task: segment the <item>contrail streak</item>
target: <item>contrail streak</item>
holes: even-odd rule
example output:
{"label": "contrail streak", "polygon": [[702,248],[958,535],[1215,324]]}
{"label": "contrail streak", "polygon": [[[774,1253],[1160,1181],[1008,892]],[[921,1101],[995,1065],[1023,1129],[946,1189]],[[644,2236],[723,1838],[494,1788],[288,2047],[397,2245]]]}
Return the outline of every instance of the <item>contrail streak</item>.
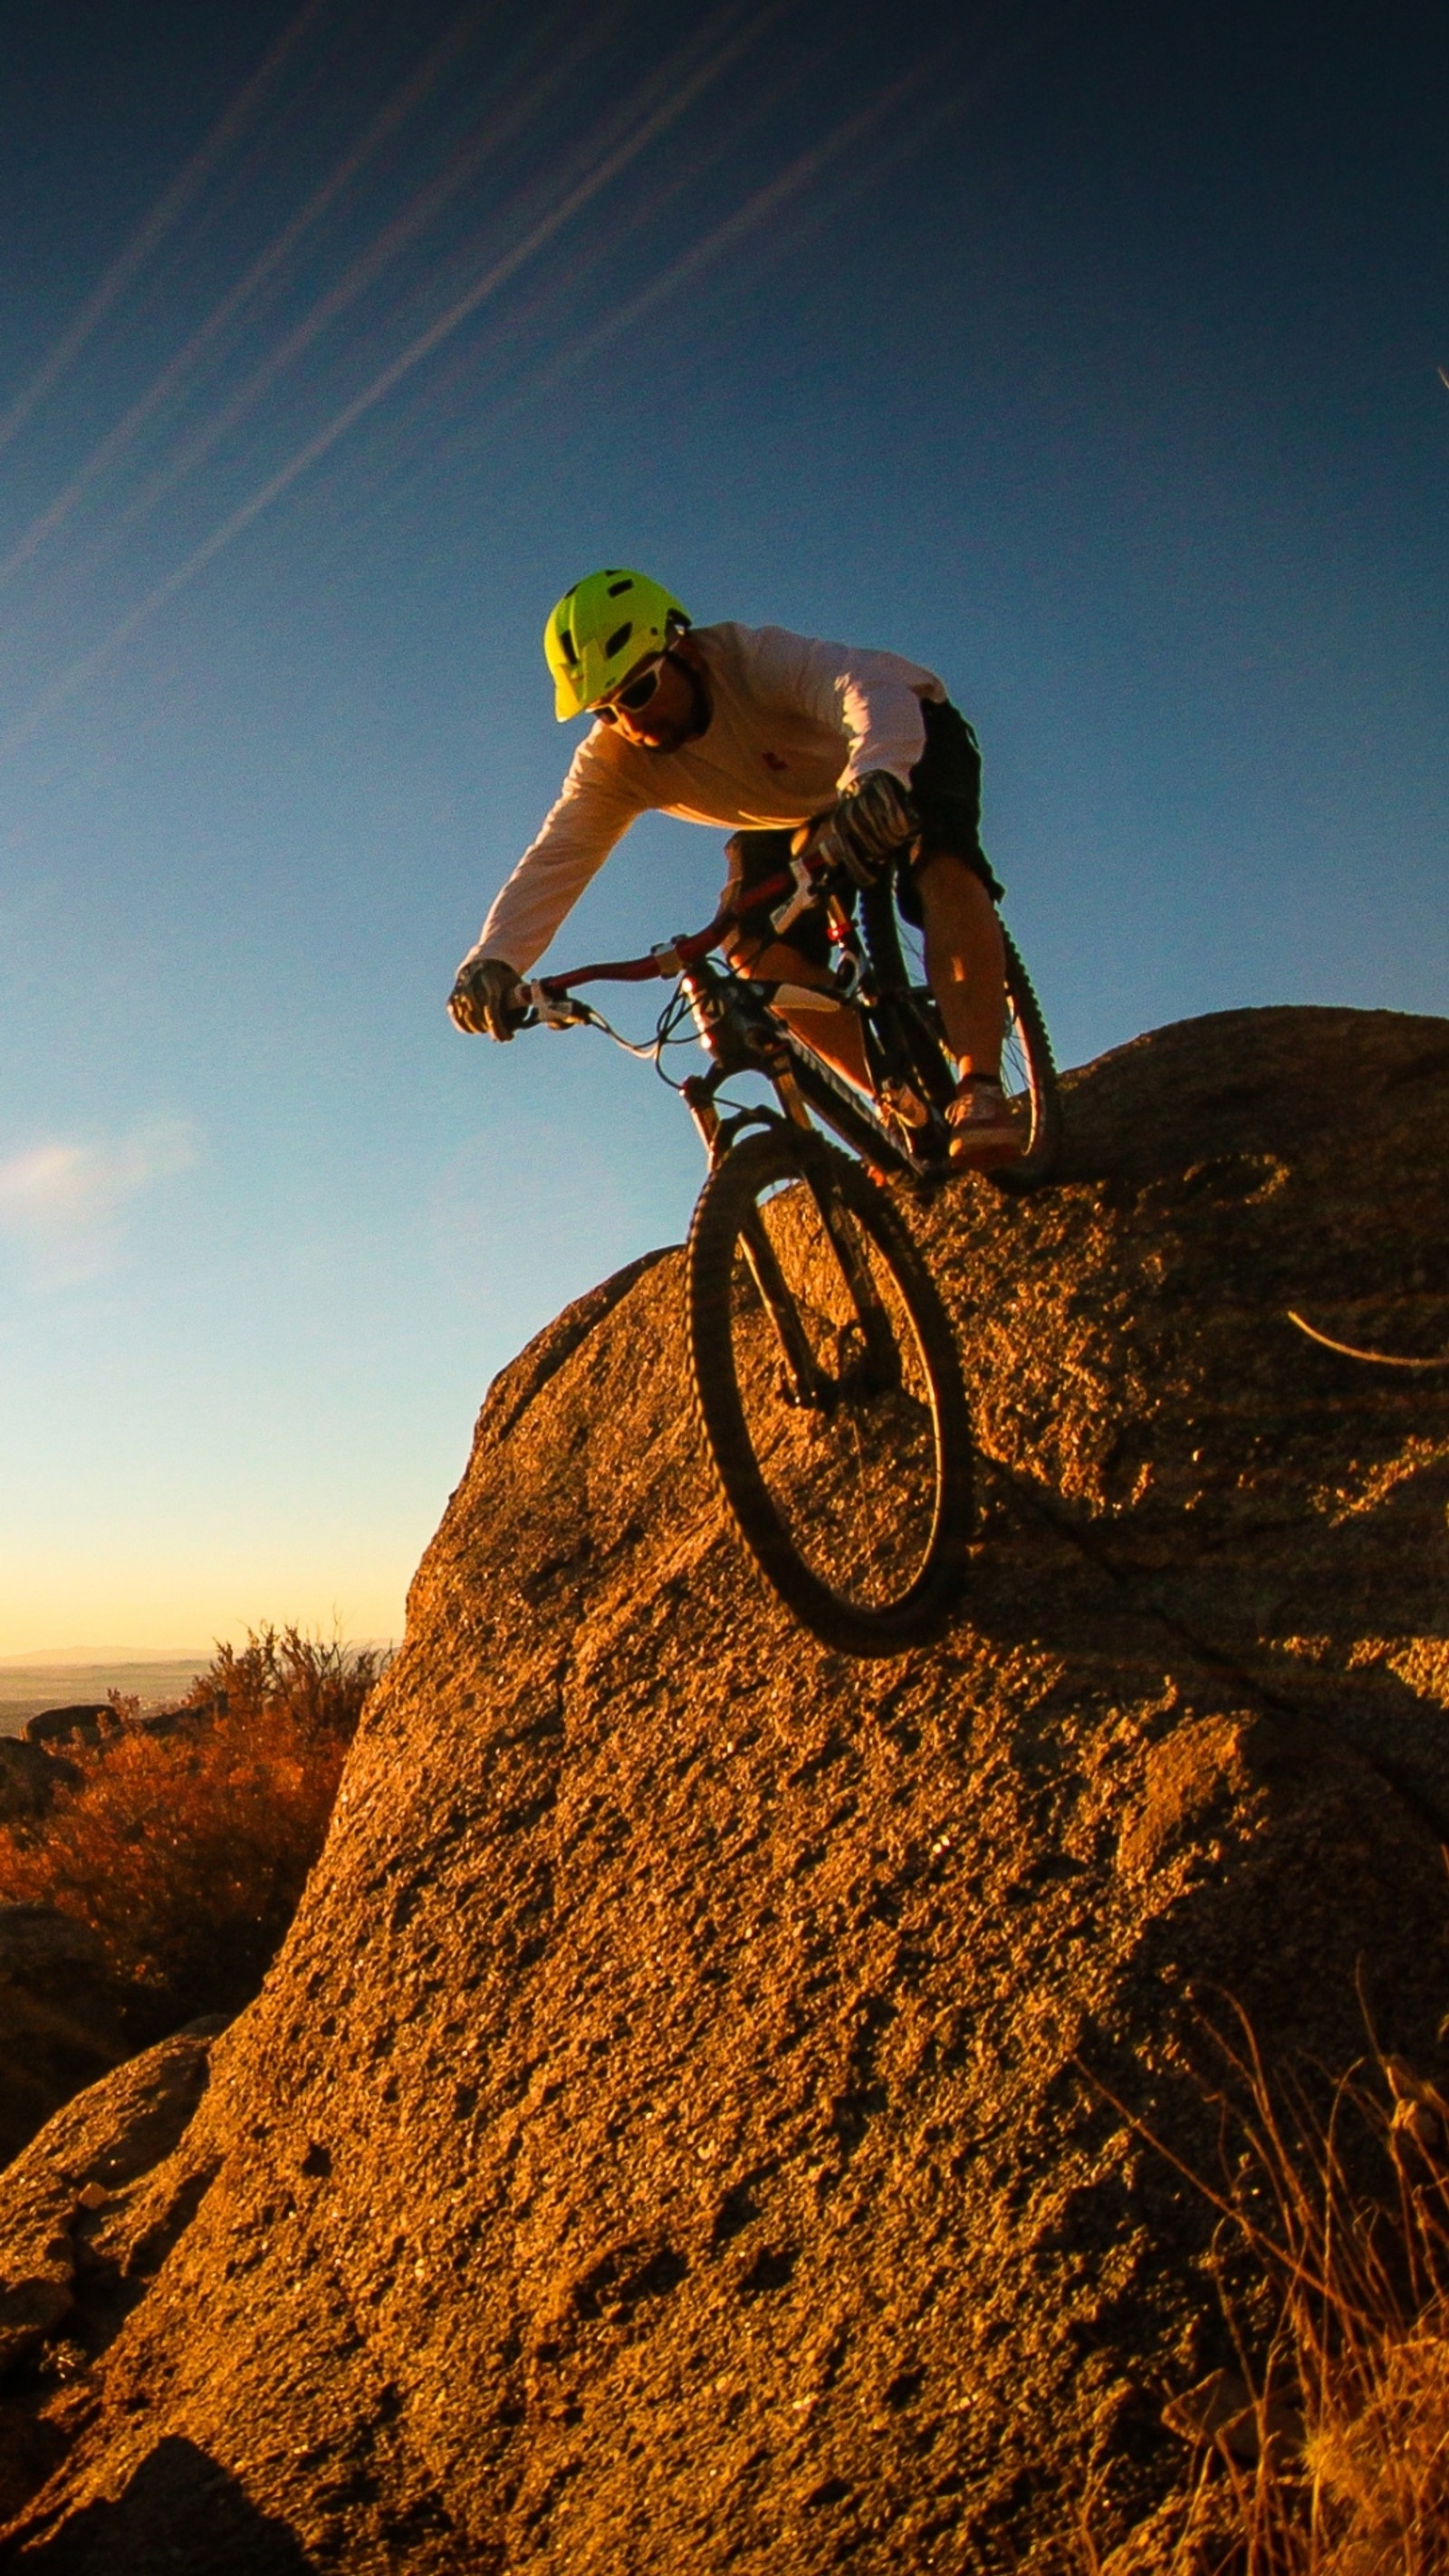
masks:
{"label": "contrail streak", "polygon": [[[240,387],[180,448],[116,517],[109,531],[84,560],[88,572],[113,551],[116,544],[215,451],[230,429],[253,408],[290,365],[355,301],[466,185],[486,159],[514,137],[607,38],[628,2],[617,0],[611,12],[597,15],[582,36],[524,91],[489,118],[451,155],[444,169],[414,197],[253,370]],[[556,8],[546,27],[564,13]],[[0,582],[9,567],[0,565]]]}
{"label": "contrail streak", "polygon": [[527,395],[547,390],[610,340],[680,288],[705,267],[728,252],[749,233],[756,230],[852,144],[862,139],[940,67],[940,58],[931,58],[897,80],[867,107],[842,122],[829,136],[799,157],[640,292],[528,382]]}
{"label": "contrail streak", "polygon": [[[868,108],[855,113],[754,193],[740,207],[671,264],[635,296],[570,341],[547,362],[493,402],[472,424],[474,433],[485,419],[490,430],[572,375],[603,346],[756,231],[852,144],[864,137],[923,83],[936,80],[962,48],[954,39],[885,90]],[[935,99],[923,118],[914,119],[903,140],[882,156],[874,156],[859,182],[863,187],[915,152],[924,136],[958,108],[965,91],[960,85]],[[548,308],[546,294],[524,308],[519,319],[532,319]],[[675,181],[661,194],[665,199],[683,183]],[[607,253],[599,251],[589,265],[596,265]]]}
{"label": "contrail streak", "polygon": [[777,10],[773,2],[703,62],[515,244],[478,277],[401,352],[121,621],[108,637],[69,667],[0,738],[0,757],[9,756],[119,652],[145,624],[408,375],[546,245],[653,141],[679,119],[702,93],[752,41]]}
{"label": "contrail streak", "polygon": [[[485,417],[489,430],[568,378],[609,341],[673,295],[762,226],[855,142],[863,139],[917,89],[930,83],[931,95],[901,129],[896,140],[861,164],[855,185],[830,200],[832,212],[916,154],[928,137],[967,103],[979,109],[1047,38],[1079,13],[1083,0],[1066,0],[1033,28],[1023,31],[1018,23],[989,56],[981,52],[985,28],[976,28],[969,73],[943,89],[938,86],[953,65],[963,67],[964,41],[954,36],[879,96],[871,105],[845,121],[754,194],[729,217],[677,259],[644,289],[490,406]],[[998,26],[1007,12],[995,12]]]}
{"label": "contrail streak", "polygon": [[[979,109],[1049,33],[1077,12],[1082,0],[1068,0],[1024,39],[1002,44],[984,60],[973,54],[969,76],[940,87],[944,75],[963,62],[963,41],[953,38],[905,76],[868,109],[847,119],[675,261],[635,297],[562,347],[554,356],[471,417],[468,435],[471,444],[484,426],[491,432],[572,375],[608,341],[672,295],[753,232],[921,83],[931,83],[930,102],[916,108],[884,150],[877,147],[859,163],[854,183],[835,193],[808,219],[807,230],[833,218],[851,198],[915,156],[928,138],[967,104]],[[547,291],[514,313],[516,321],[534,319],[547,310],[553,294]],[[612,246],[591,256],[583,273],[609,255]],[[441,460],[435,440],[427,464],[434,469]],[[443,453],[456,453],[462,441],[455,437]],[[396,501],[400,485],[396,472],[390,501]],[[415,483],[418,468],[400,480]],[[775,254],[782,247],[777,236],[770,245]]]}
{"label": "contrail streak", "polygon": [[626,329],[757,230],[852,145],[866,137],[924,84],[933,88],[923,112],[914,114],[894,143],[862,164],[857,189],[877,183],[889,170],[912,157],[933,130],[958,111],[966,99],[978,108],[1046,37],[1076,13],[1080,0],[1069,0],[1026,37],[1019,29],[990,56],[981,57],[982,27],[973,36],[974,55],[968,76],[943,91],[936,87],[953,65],[963,66],[964,41],[954,36],[803,154],[625,304],[560,352],[497,408],[502,412],[555,387],[618,333]]}
{"label": "contrail streak", "polygon": [[0,417],[0,453],[10,443],[75,360],[95,330],[129,286],[223,158],[291,54],[333,0],[306,0],[197,150],[104,275],[30,381]]}
{"label": "contrail streak", "polygon": [[418,104],[478,32],[483,13],[470,6],[437,43],[295,216],[285,225],[91,453],[70,481],[0,562],[0,587],[10,580],[65,521],[90,488],[182,382],[239,311],[243,309]]}
{"label": "contrail streak", "polygon": [[[678,167],[634,199],[629,212],[608,233],[570,261],[565,292],[574,295],[636,235],[646,230],[687,192],[697,191],[703,178],[725,157],[739,148],[740,132],[721,124],[708,148],[694,148],[687,166]],[[510,308],[509,341],[516,342],[522,329],[555,311],[561,298],[558,279],[551,278],[540,290]],[[463,351],[436,372],[428,389],[416,398],[411,417],[419,416],[422,407],[478,372],[478,358]],[[783,98],[812,76],[803,68],[751,101],[745,127],[772,112]],[[520,398],[527,398],[542,387],[538,374],[524,378],[514,394],[505,395],[481,416],[473,408],[472,428],[508,417]],[[561,371],[570,372],[575,361],[572,345],[565,352]],[[431,436],[432,462],[440,450],[436,430]],[[547,383],[554,382],[555,363],[548,361]]]}

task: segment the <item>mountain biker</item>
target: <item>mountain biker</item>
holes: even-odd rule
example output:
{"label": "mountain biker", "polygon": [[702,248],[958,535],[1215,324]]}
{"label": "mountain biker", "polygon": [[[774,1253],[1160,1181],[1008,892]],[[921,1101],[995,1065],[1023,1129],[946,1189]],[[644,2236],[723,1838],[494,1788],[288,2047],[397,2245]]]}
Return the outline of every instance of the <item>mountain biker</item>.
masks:
{"label": "mountain biker", "polygon": [[[933,672],[888,653],[816,641],[776,627],[694,626],[677,598],[645,575],[621,569],[596,572],[564,594],[549,618],[543,640],[560,722],[586,712],[595,720],[572,760],[560,797],[492,905],[477,943],[461,964],[447,1007],[459,1028],[507,1041],[517,1025],[514,991],[626,828],[647,809],[732,829],[726,894],[736,894],[787,865],[795,832],[813,824],[813,843],[861,885],[894,873],[900,911],[924,931],[926,969],[960,1078],[948,1115],[953,1163],[984,1171],[1017,1157],[1022,1143],[999,1081],[1005,1014],[1004,950],[994,902],[1002,893],[979,843],[980,758],[974,735]],[[724,942],[731,964],[755,977],[828,991],[832,984],[824,919],[812,910],[782,936],[741,922]],[[868,1094],[872,1088],[856,1014],[845,1006],[781,1014],[807,1043]]]}

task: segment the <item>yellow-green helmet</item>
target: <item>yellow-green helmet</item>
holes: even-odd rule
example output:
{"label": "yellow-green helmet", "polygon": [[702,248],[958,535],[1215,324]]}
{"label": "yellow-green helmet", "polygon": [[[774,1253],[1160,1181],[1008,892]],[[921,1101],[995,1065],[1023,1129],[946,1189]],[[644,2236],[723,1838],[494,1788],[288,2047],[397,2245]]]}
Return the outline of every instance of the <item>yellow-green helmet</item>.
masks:
{"label": "yellow-green helmet", "polygon": [[544,632],[544,656],[555,683],[557,720],[565,721],[581,713],[615,688],[641,659],[665,649],[674,636],[691,623],[679,600],[649,577],[626,569],[606,569],[592,574],[569,590],[552,610]]}

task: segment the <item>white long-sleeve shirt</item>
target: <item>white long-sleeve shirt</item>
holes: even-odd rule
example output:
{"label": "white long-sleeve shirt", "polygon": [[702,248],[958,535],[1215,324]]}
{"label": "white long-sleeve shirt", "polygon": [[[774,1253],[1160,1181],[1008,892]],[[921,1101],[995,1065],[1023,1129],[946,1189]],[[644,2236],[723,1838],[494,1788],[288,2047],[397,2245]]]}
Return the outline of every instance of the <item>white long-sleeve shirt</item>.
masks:
{"label": "white long-sleeve shirt", "polygon": [[469,958],[499,957],[526,974],[630,823],[648,809],[726,829],[797,826],[829,807],[859,776],[884,768],[906,785],[925,744],[921,700],[943,701],[947,691],[932,672],[889,653],[815,640],[778,628],[722,624],[690,630],[706,674],[713,714],[704,733],[671,754],[628,744],[616,729],[596,722],[574,756],[557,803],[498,895]]}

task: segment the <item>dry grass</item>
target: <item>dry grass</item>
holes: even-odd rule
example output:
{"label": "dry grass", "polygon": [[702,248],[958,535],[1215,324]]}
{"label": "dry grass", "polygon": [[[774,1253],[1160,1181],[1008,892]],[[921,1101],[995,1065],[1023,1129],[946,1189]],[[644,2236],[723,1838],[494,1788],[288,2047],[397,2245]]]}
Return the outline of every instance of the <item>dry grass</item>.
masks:
{"label": "dry grass", "polygon": [[[1146,2555],[1129,2547],[1116,2564],[1138,2576],[1385,2576],[1449,2576],[1449,2101],[1395,2057],[1339,2085],[1328,2118],[1316,2121],[1302,2093],[1271,2082],[1250,2033],[1232,2054],[1241,2152],[1231,2179],[1220,2188],[1191,2176],[1221,2213],[1223,2255],[1246,2259],[1277,2307],[1278,2326],[1253,2350],[1238,2327],[1238,2370],[1205,2383],[1167,2409],[1167,2421],[1202,2414],[1197,2480],[1179,2512],[1160,2517]],[[1241,2295],[1225,2300],[1230,2322],[1243,2316]],[[1088,2545],[1089,2566],[1113,2569]]]}
{"label": "dry grass", "polygon": [[[0,1901],[46,1902],[85,1922],[103,1938],[119,1978],[138,1992],[138,2037],[204,2012],[235,2010],[254,1993],[289,1924],[326,1831],[343,1759],[365,1699],[386,1657],[266,1628],[239,1652],[226,1644],[187,1696],[195,1715],[167,1736],[130,1727],[78,1759],[79,1776],[38,1824],[0,1829]],[[206,1715],[225,1694],[226,1714]]]}

